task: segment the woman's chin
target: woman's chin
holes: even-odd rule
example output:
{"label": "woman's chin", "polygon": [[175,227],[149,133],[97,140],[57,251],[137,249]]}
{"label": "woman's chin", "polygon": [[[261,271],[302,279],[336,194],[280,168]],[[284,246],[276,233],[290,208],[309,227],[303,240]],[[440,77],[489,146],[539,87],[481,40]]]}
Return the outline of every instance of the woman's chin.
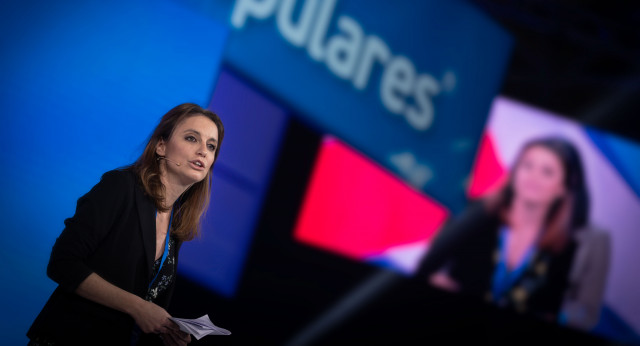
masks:
{"label": "woman's chin", "polygon": [[197,174],[193,176],[192,175],[190,184],[193,184],[198,183],[202,181],[206,178],[206,174]]}
{"label": "woman's chin", "polygon": [[536,198],[531,197],[533,198],[522,198],[521,200],[523,205],[529,208],[545,208],[551,205],[551,201],[548,200],[543,198],[535,197]]}

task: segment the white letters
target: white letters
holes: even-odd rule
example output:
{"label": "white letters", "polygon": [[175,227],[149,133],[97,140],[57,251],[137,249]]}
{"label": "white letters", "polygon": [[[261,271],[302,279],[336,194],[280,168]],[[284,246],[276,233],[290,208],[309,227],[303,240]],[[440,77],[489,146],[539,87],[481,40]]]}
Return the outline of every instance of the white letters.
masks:
{"label": "white letters", "polygon": [[321,61],[324,57],[323,41],[324,41],[335,5],[336,0],[323,0],[321,6],[311,38],[308,47],[308,53],[315,61]]}
{"label": "white letters", "polygon": [[399,114],[403,113],[405,106],[405,99],[408,94],[412,92],[416,73],[413,64],[405,56],[397,56],[385,67],[380,86],[380,94],[382,102],[389,111],[393,113]]}
{"label": "white letters", "polygon": [[440,87],[437,81],[430,75],[422,74],[424,75],[420,75],[416,83],[415,92],[414,96],[417,104],[420,108],[409,107],[405,113],[408,123],[418,130],[427,130],[431,125],[433,120],[434,110],[432,102],[432,97],[440,93]]}
{"label": "white letters", "polygon": [[283,0],[277,15],[277,26],[283,36],[293,45],[299,47],[303,46],[306,42],[313,14],[316,8],[317,0],[306,0],[296,26],[293,22],[293,11],[296,1],[297,0]]}
{"label": "white letters", "polygon": [[358,23],[351,18],[346,16],[341,16],[338,22],[338,27],[349,35],[343,36],[335,36],[327,43],[327,65],[331,71],[339,77],[345,79],[349,79],[353,75],[354,69],[361,47],[363,39],[363,32]]}
{"label": "white letters", "polygon": [[272,15],[279,0],[264,0],[260,1],[250,0],[238,0],[233,10],[231,21],[233,26],[237,28],[242,28],[245,24],[247,18],[250,14],[255,18],[260,19],[264,19]]}
{"label": "white letters", "polygon": [[367,39],[364,49],[362,53],[358,69],[353,81],[354,87],[357,89],[361,90],[365,89],[367,85],[376,60],[384,65],[390,57],[391,53],[387,45],[378,37],[374,35],[370,35]]}
{"label": "white letters", "polygon": [[[382,104],[390,113],[402,115],[410,126],[419,131],[425,131],[432,125],[434,118],[433,98],[444,89],[435,78],[428,74],[417,75],[416,67],[410,59],[402,55],[394,56],[386,42],[376,35],[366,35],[358,21],[344,14],[337,19],[338,33],[328,39],[327,38],[337,0],[304,0],[297,21],[294,16],[297,0],[237,0],[232,12],[231,23],[236,28],[243,28],[249,17],[263,21],[276,13],[276,27],[284,39],[296,47],[305,47],[310,58],[318,62],[324,62],[329,70],[336,76],[345,80],[350,80],[355,89],[361,91],[366,89],[378,63],[382,69],[382,75],[379,84],[379,96]],[[455,86],[455,75],[448,71],[447,80],[452,80],[451,89]],[[414,102],[406,102],[412,97]]]}
{"label": "white letters", "polygon": [[422,164],[417,161],[413,153],[409,152],[403,152],[401,153],[394,154],[389,157],[390,163],[397,168],[400,173],[406,178],[410,184],[419,189],[421,189],[434,177],[433,170],[425,164]]}

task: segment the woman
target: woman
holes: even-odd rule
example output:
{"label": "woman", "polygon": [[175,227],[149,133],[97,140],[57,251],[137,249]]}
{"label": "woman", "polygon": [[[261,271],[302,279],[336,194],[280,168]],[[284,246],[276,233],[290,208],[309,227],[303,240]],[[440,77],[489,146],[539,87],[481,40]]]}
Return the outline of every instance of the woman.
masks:
{"label": "woman", "polygon": [[[526,143],[518,157],[508,181],[502,189],[495,194],[473,204],[456,220],[442,230],[425,257],[418,272],[436,286],[452,291],[458,291],[484,297],[500,306],[509,307],[521,312],[527,311],[552,321],[558,317],[568,287],[575,284],[569,279],[576,248],[576,237],[587,224],[588,212],[588,198],[579,154],[572,144],[560,138],[543,138]],[[603,287],[605,278],[601,276],[596,284]]]}
{"label": "woman", "polygon": [[54,244],[47,270],[48,276],[59,284],[27,333],[32,345],[124,345],[147,344],[183,345],[190,342],[190,336],[182,331],[171,321],[166,310],[175,284],[178,253],[182,242],[191,240],[199,234],[199,222],[209,203],[211,173],[224,136],[224,127],[218,115],[195,104],[185,103],[174,108],[163,116],[138,160],[130,167],[105,173],[100,182],[78,200],[75,216],[65,220],[65,228]]}

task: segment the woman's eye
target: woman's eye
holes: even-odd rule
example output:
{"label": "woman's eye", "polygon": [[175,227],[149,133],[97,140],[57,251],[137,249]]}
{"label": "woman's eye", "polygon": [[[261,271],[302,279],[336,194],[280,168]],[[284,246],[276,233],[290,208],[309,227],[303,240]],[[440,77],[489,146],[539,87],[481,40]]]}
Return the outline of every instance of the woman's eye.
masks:
{"label": "woman's eye", "polygon": [[208,145],[208,149],[211,151],[215,151],[216,147],[213,145]]}
{"label": "woman's eye", "polygon": [[185,139],[188,141],[195,142],[196,140],[196,138],[192,136],[187,136]]}

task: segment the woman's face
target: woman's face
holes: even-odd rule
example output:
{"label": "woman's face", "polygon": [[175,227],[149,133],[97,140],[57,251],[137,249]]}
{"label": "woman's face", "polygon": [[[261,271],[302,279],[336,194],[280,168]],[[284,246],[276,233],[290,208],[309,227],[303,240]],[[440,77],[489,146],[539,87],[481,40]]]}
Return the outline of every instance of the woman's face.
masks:
{"label": "woman's face", "polygon": [[557,198],[562,196],[565,192],[564,182],[565,174],[561,160],[554,152],[542,146],[534,146],[527,149],[523,154],[519,163],[515,169],[513,182],[514,198],[522,200],[531,203],[545,205],[549,205]]}
{"label": "woman's face", "polygon": [[215,152],[218,145],[218,131],[217,127],[213,121],[203,115],[195,115],[185,119],[176,126],[170,138],[166,141],[160,141],[156,149],[157,154],[164,157],[169,160],[162,160],[166,169],[165,171],[168,178],[172,181],[179,184],[188,185],[201,181],[206,177],[214,161]]}

